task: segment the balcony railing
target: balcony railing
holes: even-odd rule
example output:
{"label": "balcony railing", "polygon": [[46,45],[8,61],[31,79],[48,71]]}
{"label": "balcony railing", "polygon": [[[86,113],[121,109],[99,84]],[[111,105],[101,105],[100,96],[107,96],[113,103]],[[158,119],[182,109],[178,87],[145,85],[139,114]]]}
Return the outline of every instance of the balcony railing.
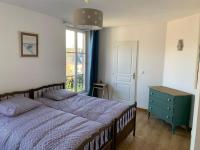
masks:
{"label": "balcony railing", "polygon": [[[66,89],[70,90],[71,91],[72,91],[80,92],[85,90],[85,85],[84,80],[85,82],[84,78],[84,74],[78,74],[76,79],[77,85],[76,87],[75,82],[75,75],[71,76],[66,76]],[[77,91],[76,90],[77,88]]]}

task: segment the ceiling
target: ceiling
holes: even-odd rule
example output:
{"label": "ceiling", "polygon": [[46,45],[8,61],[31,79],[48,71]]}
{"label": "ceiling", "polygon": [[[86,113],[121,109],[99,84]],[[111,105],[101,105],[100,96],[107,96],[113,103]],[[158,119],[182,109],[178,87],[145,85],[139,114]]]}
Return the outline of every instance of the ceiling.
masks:
{"label": "ceiling", "polygon": [[152,22],[161,21],[166,21],[200,12],[200,0],[90,0],[90,3],[86,4],[83,0],[0,0],[0,2],[4,2],[26,8],[43,13],[65,20],[69,23],[73,23],[73,11],[78,8],[83,7],[88,7],[100,9],[104,12],[104,27],[118,26],[134,24],[148,23]]}

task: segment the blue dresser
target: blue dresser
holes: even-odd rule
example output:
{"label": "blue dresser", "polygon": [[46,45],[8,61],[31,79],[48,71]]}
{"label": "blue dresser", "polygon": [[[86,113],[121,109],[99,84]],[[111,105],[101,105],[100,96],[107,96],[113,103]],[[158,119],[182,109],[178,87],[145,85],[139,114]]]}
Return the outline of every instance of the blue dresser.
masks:
{"label": "blue dresser", "polygon": [[166,87],[160,86],[151,86],[149,92],[149,110],[148,108],[149,113],[149,117],[152,116],[153,116],[166,122],[171,124],[172,126],[172,132],[175,133],[176,127],[182,125],[186,125],[184,126],[189,127],[189,120],[190,116],[191,104],[192,95],[188,93],[180,91]]}

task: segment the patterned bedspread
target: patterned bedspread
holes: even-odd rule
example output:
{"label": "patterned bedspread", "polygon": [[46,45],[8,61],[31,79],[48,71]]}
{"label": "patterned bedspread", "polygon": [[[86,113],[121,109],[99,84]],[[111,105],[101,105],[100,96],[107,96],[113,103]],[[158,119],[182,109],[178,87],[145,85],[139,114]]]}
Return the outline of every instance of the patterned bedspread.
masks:
{"label": "patterned bedspread", "polygon": [[46,98],[42,98],[36,99],[48,106],[56,109],[75,114],[76,115],[98,122],[105,124],[110,124],[113,120],[121,115],[123,111],[125,111],[130,106],[126,103],[118,102],[117,101],[113,101],[92,97],[81,95],[78,95],[74,96],[65,100],[59,101],[54,101]]}
{"label": "patterned bedspread", "polygon": [[71,114],[67,113],[44,106],[39,107],[34,109],[30,111],[20,115],[16,117],[7,117],[0,115],[0,150],[53,150],[51,149],[58,150],[73,150],[79,147],[86,139],[90,137],[102,127],[103,125],[99,123],[87,120],[87,119]]}

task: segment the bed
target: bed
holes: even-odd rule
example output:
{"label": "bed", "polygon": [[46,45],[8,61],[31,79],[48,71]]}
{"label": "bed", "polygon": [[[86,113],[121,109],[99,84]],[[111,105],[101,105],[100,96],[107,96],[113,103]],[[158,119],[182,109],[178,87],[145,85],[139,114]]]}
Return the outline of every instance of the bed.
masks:
{"label": "bed", "polygon": [[135,136],[136,122],[136,104],[132,105],[130,105],[114,101],[110,101],[102,99],[91,97],[86,96],[78,94],[78,95],[72,97],[62,101],[53,101],[47,98],[44,98],[44,93],[45,93],[52,90],[57,90],[66,88],[64,83],[59,83],[61,84],[54,84],[41,87],[36,89],[32,89],[31,92],[31,96],[32,98],[41,102],[50,107],[67,112],[69,112],[82,117],[107,125],[114,121],[114,131],[113,142],[115,147],[118,144],[124,139],[133,131],[133,135]]}
{"label": "bed", "polygon": [[[64,150],[95,150],[100,149],[107,150],[111,149],[112,145],[113,128],[113,124],[108,125],[106,126],[100,123],[88,120],[88,119],[80,117],[76,115],[68,113],[48,107],[44,105],[39,105],[39,106],[26,112],[16,116],[10,117],[0,114],[0,149],[7,150],[47,150],[51,149]],[[20,92],[16,92],[4,94],[0,95],[0,100],[2,103],[9,100],[14,97],[18,97],[20,100],[22,96],[24,97],[30,97],[30,91],[24,91]]]}

